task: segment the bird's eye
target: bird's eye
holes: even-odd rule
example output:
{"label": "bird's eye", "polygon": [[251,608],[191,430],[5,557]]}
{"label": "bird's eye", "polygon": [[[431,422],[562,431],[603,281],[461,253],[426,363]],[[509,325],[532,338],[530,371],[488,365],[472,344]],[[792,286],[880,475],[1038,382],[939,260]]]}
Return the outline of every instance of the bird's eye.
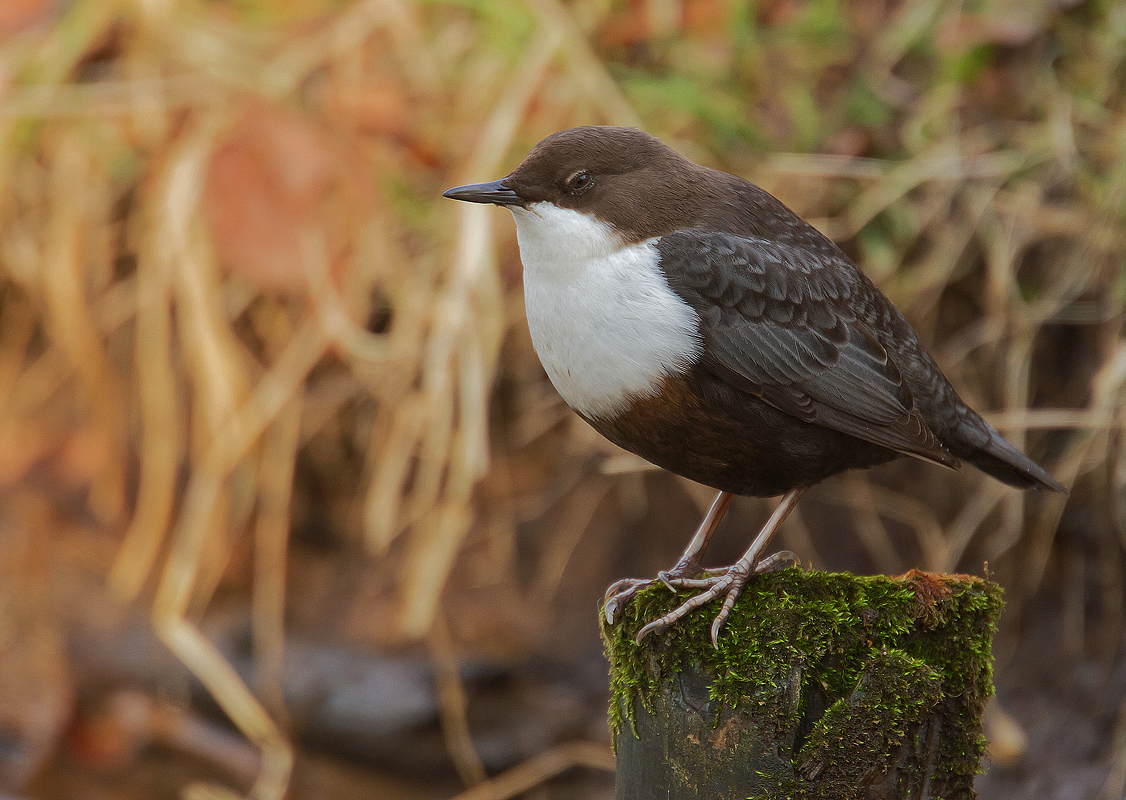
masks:
{"label": "bird's eye", "polygon": [[569,193],[576,194],[586,190],[593,184],[594,180],[592,175],[586,171],[579,171],[569,176],[564,183],[565,188]]}

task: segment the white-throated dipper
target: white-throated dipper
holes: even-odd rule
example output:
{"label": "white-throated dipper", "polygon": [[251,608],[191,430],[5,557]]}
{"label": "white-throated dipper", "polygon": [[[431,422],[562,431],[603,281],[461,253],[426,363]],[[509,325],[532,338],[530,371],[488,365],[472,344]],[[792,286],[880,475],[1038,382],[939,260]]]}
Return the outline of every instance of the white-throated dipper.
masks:
{"label": "white-throated dipper", "polygon": [[[640,629],[638,641],[713,599],[725,598],[711,629],[713,644],[748,576],[772,562],[760,557],[770,538],[806,488],[845,469],[869,467],[907,454],[957,469],[961,458],[1011,486],[1066,491],[1052,476],[1010,444],[959,397],[904,317],[835,244],[765,191],[741,178],[693,163],[645,132],[626,128],[587,125],[547,136],[505,179],[449,189],[444,197],[508,207],[514,216],[523,266],[526,309],[533,344],[551,381],[567,404],[609,440],[665,469],[720,491],[678,564],[655,579],[670,586],[703,590],[673,611]],[[728,569],[702,571],[698,560],[734,495],[784,497],[742,558]],[[604,609],[609,620],[637,588],[652,582],[627,578],[610,588]]]}

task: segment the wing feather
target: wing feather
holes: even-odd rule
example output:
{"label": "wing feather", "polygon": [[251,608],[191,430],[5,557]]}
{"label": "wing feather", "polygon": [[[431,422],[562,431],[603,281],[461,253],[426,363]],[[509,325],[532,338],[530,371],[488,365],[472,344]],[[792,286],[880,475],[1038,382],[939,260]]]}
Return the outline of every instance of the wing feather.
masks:
{"label": "wing feather", "polygon": [[952,466],[957,464],[916,411],[911,392],[893,359],[851,309],[856,295],[865,288],[855,268],[841,256],[783,248],[765,239],[698,230],[683,230],[658,239],[661,263],[671,288],[700,315],[704,365],[729,385],[757,396],[788,414],[900,452]]}

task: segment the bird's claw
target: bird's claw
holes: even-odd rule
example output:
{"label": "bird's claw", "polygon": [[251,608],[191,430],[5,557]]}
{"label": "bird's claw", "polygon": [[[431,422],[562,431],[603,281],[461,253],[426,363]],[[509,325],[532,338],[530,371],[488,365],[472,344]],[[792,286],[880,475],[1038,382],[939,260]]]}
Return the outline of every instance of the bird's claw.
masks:
{"label": "bird's claw", "polygon": [[603,617],[608,625],[613,625],[617,614],[637,591],[653,581],[646,579],[625,578],[616,582],[609,587],[604,595],[603,608]]}
{"label": "bird's claw", "polygon": [[792,551],[784,550],[772,554],[762,559],[754,567],[753,574],[762,574],[774,572],[790,567],[801,567],[800,558]]}
{"label": "bird's claw", "polygon": [[721,575],[711,575],[707,578],[691,579],[694,588],[705,588],[702,592],[690,598],[676,608],[659,618],[648,623],[637,632],[636,643],[640,645],[643,639],[651,633],[666,629],[692,611],[724,595],[724,603],[712,624],[711,635],[713,646],[718,646],[718,635],[731,610],[746,579],[746,575],[740,575],[739,565],[734,565]]}
{"label": "bird's claw", "polygon": [[726,568],[707,570],[702,577],[682,577],[671,571],[663,571],[654,579],[623,579],[612,585],[606,593],[603,611],[607,623],[612,625],[617,614],[628,600],[642,588],[659,582],[674,593],[680,589],[698,589],[702,590],[668,613],[642,627],[637,633],[636,642],[640,645],[643,639],[651,633],[666,629],[692,611],[722,596],[723,603],[711,626],[711,641],[718,648],[718,636],[747,580],[750,575],[778,571],[787,567],[800,565],[798,557],[790,551],[780,551],[759,561],[749,568],[742,561]]}

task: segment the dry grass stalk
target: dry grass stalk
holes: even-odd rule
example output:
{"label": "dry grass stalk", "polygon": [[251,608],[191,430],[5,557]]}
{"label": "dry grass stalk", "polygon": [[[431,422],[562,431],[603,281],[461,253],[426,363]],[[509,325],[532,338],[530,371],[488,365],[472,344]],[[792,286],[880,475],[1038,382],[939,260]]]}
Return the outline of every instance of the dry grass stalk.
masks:
{"label": "dry grass stalk", "polygon": [[571,742],[559,745],[509,770],[455,796],[452,800],[507,800],[530,790],[570,769],[581,766],[601,770],[614,770],[615,759],[609,746],[583,742]]}

